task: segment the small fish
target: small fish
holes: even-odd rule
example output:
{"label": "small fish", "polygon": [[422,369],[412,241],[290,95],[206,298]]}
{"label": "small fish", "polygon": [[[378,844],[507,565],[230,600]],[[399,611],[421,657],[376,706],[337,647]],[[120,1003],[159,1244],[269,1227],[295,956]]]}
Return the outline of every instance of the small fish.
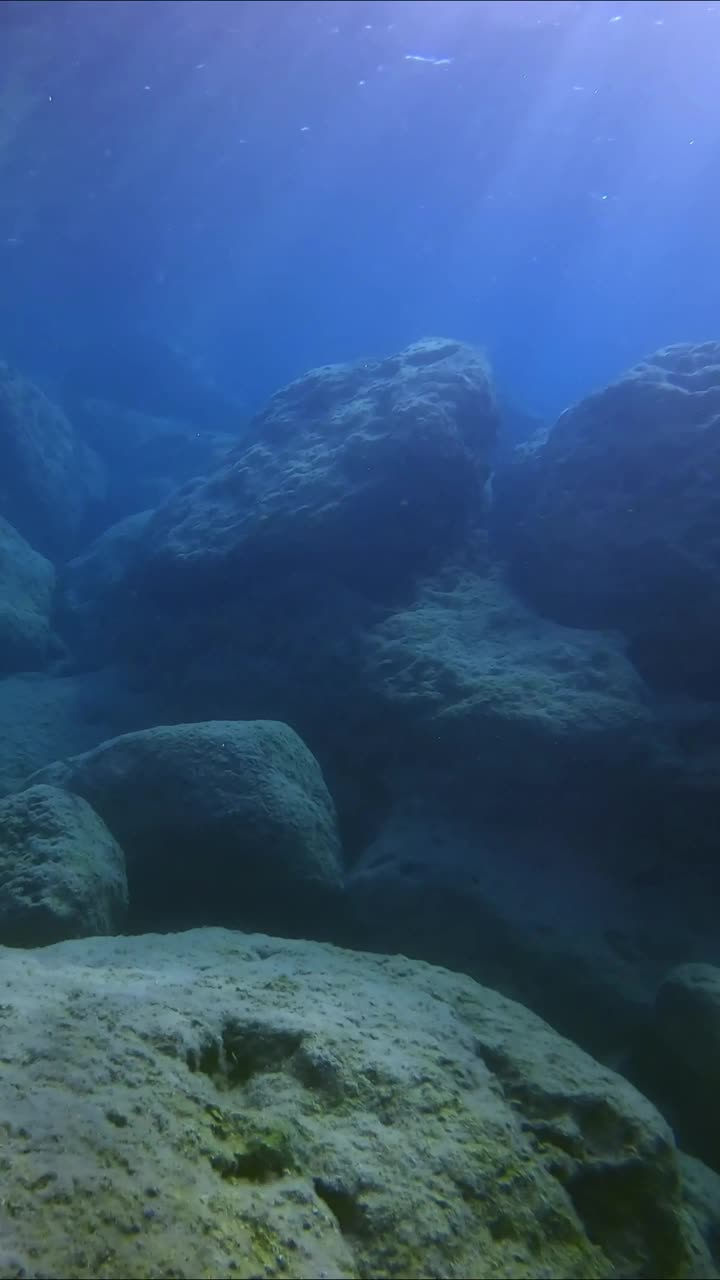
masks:
{"label": "small fish", "polygon": [[428,64],[437,66],[444,65],[450,65],[453,59],[449,58],[438,58],[415,54],[405,54],[403,60]]}

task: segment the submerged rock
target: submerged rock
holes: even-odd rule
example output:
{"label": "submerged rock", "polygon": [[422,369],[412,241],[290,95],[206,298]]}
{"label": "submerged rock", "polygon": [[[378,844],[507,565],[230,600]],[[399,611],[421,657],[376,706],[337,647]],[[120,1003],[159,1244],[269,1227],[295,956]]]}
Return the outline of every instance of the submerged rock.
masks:
{"label": "submerged rock", "polygon": [[0,447],[3,463],[0,479],[0,511],[34,547],[57,563],[76,548],[85,523],[96,505],[104,499],[105,479],[103,467],[96,455],[77,435],[64,413],[37,388],[0,362]]}
{"label": "submerged rock", "polygon": [[687,964],[678,967],[667,975],[658,992],[657,1013],[658,1025],[665,1040],[696,1075],[716,1084],[720,1076],[720,967],[706,964]]}
{"label": "submerged rock", "polygon": [[663,758],[663,729],[650,695],[625,655],[617,635],[561,626],[530,611],[495,571],[484,575],[449,568],[445,573],[423,583],[412,605],[388,616],[368,634],[368,672],[370,684],[384,697],[391,721],[400,719],[423,742],[425,757],[472,775],[481,788],[498,776],[515,786],[563,779],[580,767],[620,770],[650,767]]}
{"label": "submerged rock", "polygon": [[173,599],[176,610],[186,613],[225,592],[234,597],[262,575],[273,574],[280,590],[285,576],[308,568],[375,596],[408,583],[417,572],[432,565],[460,543],[480,512],[496,429],[493,393],[487,366],[479,353],[456,342],[437,340],[415,344],[390,359],[316,369],[277,393],[248,427],[248,443],[239,444],[206,479],[187,486],[162,505],[147,528],[143,554],[135,569],[136,586],[147,594]]}
{"label": "submerged rock", "polygon": [[116,932],[124,925],[127,906],[127,884],[124,854],[98,815],[79,797],[53,787],[38,785],[0,801],[0,945],[35,946],[69,938]]}
{"label": "submerged rock", "polygon": [[717,621],[720,603],[720,343],[676,345],[657,352],[618,381],[569,408],[552,428],[518,451],[512,464],[501,469],[494,482],[497,523],[502,545],[509,556],[515,582],[535,605],[558,620],[573,625],[621,628],[631,642],[631,655],[647,678],[662,688],[720,699],[720,668],[717,661]]}
{"label": "submerged rock", "polygon": [[158,727],[118,737],[83,755],[51,765],[31,778],[82,795],[106,822],[128,857],[133,910],[146,906],[157,918],[177,910],[194,919],[231,919],[252,907],[267,914],[263,918],[280,919],[284,912],[300,919],[302,902],[339,890],[341,883],[340,845],[333,804],[316,760],[298,736],[285,724],[269,721],[214,721]]}
{"label": "submerged rock", "polygon": [[136,601],[127,584],[128,570],[136,554],[152,512],[142,511],[125,517],[110,526],[79,555],[66,562],[59,576],[55,618],[58,628],[71,650],[75,662],[91,668],[101,667],[116,659],[122,660],[130,657],[139,630],[134,612]]}
{"label": "submerged rock", "polygon": [[680,1168],[682,1179],[683,1197],[694,1220],[697,1224],[702,1238],[716,1268],[720,1268],[720,1175],[695,1158],[680,1151]]}
{"label": "submerged rock", "polygon": [[70,942],[37,952],[3,952],[4,1067],[0,1079],[0,1118],[5,1134],[3,1254],[0,1275],[35,1274],[133,1279],[152,1275],[342,1277],[532,1278],[717,1277],[695,1212],[697,1194],[683,1198],[680,1166],[670,1130],[649,1102],[521,1007],[463,977],[400,958],[372,957],[311,943],[203,929],[188,934]]}
{"label": "submerged rock", "polygon": [[53,650],[60,650],[50,625],[50,615],[55,585],[55,572],[51,563],[31,547],[12,525],[0,517],[0,676],[44,668]]}
{"label": "submerged rock", "polygon": [[0,679],[0,795],[17,790],[33,772],[63,757],[86,751],[109,737],[157,722],[151,693],[133,687],[119,668],[85,673],[67,674],[28,673]]}
{"label": "submerged rock", "polygon": [[[679,963],[668,972],[658,986],[653,1022],[628,1065],[634,1081],[658,1103],[684,1146],[716,1170],[715,1187],[720,1187],[720,1107],[718,1100],[718,1080],[720,1076],[720,965],[704,962]],[[720,1253],[720,1198],[718,1194],[715,1205],[715,1246]],[[707,946],[699,952],[709,959],[713,954],[713,947]],[[717,892],[710,901],[717,903]]]}

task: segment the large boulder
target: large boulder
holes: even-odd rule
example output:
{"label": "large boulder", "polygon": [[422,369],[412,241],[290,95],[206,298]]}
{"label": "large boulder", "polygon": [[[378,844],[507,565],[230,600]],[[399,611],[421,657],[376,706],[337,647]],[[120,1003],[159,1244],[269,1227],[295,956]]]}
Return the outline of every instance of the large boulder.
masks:
{"label": "large boulder", "polygon": [[213,721],[160,727],[122,735],[81,756],[57,763],[34,774],[31,780],[61,787],[83,796],[102,817],[123,848],[128,859],[133,911],[148,911],[150,919],[235,920],[251,911],[273,921],[300,919],[302,905],[335,893],[341,886],[340,846],[333,804],[317,762],[300,739],[287,725],[269,721]]}
{"label": "large boulder", "polygon": [[77,435],[64,413],[36,387],[5,364],[0,362],[0,447],[3,463],[0,479],[0,514],[10,521],[32,545],[55,562],[60,561],[77,547],[86,523],[105,494],[105,473],[95,453]]}
{"label": "large boulder", "polygon": [[239,444],[207,478],[188,485],[162,505],[147,527],[142,555],[135,567],[136,586],[154,599],[174,597],[174,609],[189,612],[219,598],[234,600],[271,573],[278,583],[305,569],[378,595],[408,584],[417,572],[437,562],[463,539],[470,525],[479,518],[496,428],[493,394],[487,367],[480,354],[456,342],[436,340],[416,344],[390,359],[316,369],[277,393],[249,426],[247,443]]}
{"label": "large boulder", "polygon": [[704,1237],[708,1214],[703,1191],[683,1197],[682,1169],[669,1127],[646,1099],[521,1007],[463,977],[400,958],[372,957],[313,943],[203,929],[180,935],[81,940],[38,951],[3,953],[3,1069],[0,1075],[0,1122],[4,1135],[2,1275],[98,1276],[122,1280],[158,1275],[338,1277],[481,1276],[568,1280],[717,1278],[718,1273]]}
{"label": "large boulder", "polygon": [[55,585],[55,572],[51,563],[31,547],[12,525],[0,516],[0,676],[43,668],[53,652],[59,652],[50,623],[50,615]]}
{"label": "large boulder", "polygon": [[632,656],[647,678],[663,688],[720,698],[720,666],[717,659],[717,623],[720,602],[720,343],[698,345],[680,345],[661,350],[616,382],[565,411],[553,427],[519,450],[513,463],[501,469],[494,482],[498,533],[518,586],[537,607],[570,625],[620,628],[630,640]]}
{"label": "large boulder", "polygon": [[83,799],[53,787],[37,785],[0,801],[0,945],[36,946],[65,939],[120,931],[124,923],[127,907],[127,879],[123,852],[99,817]]}
{"label": "large boulder", "polygon": [[449,567],[445,572],[423,583],[411,605],[387,616],[367,633],[367,684],[384,698],[390,722],[403,725],[415,744],[422,741],[426,757],[473,776],[477,785],[487,787],[498,778],[512,786],[563,780],[580,769],[596,771],[599,766],[619,771],[648,769],[664,760],[664,735],[656,707],[615,634],[568,628],[533,613],[494,570],[484,574]]}

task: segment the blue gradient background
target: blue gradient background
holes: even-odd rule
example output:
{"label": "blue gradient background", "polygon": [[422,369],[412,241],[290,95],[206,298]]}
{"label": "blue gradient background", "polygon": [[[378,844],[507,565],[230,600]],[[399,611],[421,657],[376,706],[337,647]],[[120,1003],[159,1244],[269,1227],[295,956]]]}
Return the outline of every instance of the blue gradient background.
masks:
{"label": "blue gradient background", "polygon": [[218,0],[116,0],[112,3],[23,0],[0,8],[0,350],[46,383],[92,360],[92,343],[123,345],[151,335],[168,342],[252,410],[279,385],[313,365],[389,352],[424,334],[443,334],[486,345],[504,394],[530,412],[549,416],[661,344],[717,336],[720,169],[720,3],[638,3],[442,0],[355,3]]}

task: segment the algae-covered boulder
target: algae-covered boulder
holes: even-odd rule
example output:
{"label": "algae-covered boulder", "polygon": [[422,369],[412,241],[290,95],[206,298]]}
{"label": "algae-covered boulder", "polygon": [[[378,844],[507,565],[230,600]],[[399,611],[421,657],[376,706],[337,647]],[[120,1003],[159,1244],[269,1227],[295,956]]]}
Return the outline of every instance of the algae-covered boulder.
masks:
{"label": "algae-covered boulder", "polygon": [[479,353],[454,341],[434,340],[415,344],[389,359],[315,369],[276,394],[249,426],[247,436],[206,479],[187,485],[161,506],[147,528],[142,555],[134,570],[135,585],[151,597],[172,597],[175,610],[187,612],[222,593],[235,597],[265,573],[279,580],[307,568],[376,595],[406,582],[419,570],[433,564],[463,539],[470,524],[479,517],[496,429],[493,393],[486,363]]}
{"label": "algae-covered boulder", "polygon": [[2,952],[4,1029],[0,1100],[5,1162],[1,1275],[35,1274],[131,1280],[156,1275],[314,1278],[493,1277],[502,1280],[614,1280],[620,1277],[717,1277],[691,1198],[683,1199],[680,1168],[670,1129],[647,1100],[521,1007],[463,977],[404,959],[360,954],[312,943],[203,929],[184,934],[70,942],[37,952]]}
{"label": "algae-covered boulder", "polygon": [[647,677],[663,688],[720,698],[720,671],[717,660],[717,620],[720,609],[720,343],[709,342],[701,345],[676,345],[657,352],[614,383],[566,410],[550,430],[519,450],[512,464],[500,470],[494,484],[501,541],[511,563],[515,582],[534,604],[562,622],[583,626],[620,627],[630,640],[632,655]]}
{"label": "algae-covered boulder", "polygon": [[31,779],[63,787],[84,797],[99,813],[124,849],[129,863],[133,905],[142,900],[157,910],[182,907],[196,920],[209,918],[204,910],[226,919],[251,904],[271,912],[298,909],[305,893],[318,896],[340,888],[340,845],[333,804],[316,760],[298,736],[285,724],[269,721],[214,721],[158,727],[120,736],[83,755],[50,765]]}
{"label": "algae-covered boulder", "polygon": [[0,516],[0,676],[42,668],[56,645],[50,623],[50,615],[55,585],[55,572],[51,563],[31,547],[12,525]]}
{"label": "algae-covered boulder", "polygon": [[37,785],[0,801],[0,945],[34,946],[64,939],[118,931],[124,923],[127,907],[127,885],[124,854],[100,818],[83,799],[53,787]]}
{"label": "algae-covered boulder", "polygon": [[3,463],[0,479],[0,514],[12,523],[33,546],[57,563],[74,549],[86,521],[105,494],[105,477],[103,467],[96,455],[77,435],[64,413],[36,387],[5,364],[0,362],[0,447]]}

